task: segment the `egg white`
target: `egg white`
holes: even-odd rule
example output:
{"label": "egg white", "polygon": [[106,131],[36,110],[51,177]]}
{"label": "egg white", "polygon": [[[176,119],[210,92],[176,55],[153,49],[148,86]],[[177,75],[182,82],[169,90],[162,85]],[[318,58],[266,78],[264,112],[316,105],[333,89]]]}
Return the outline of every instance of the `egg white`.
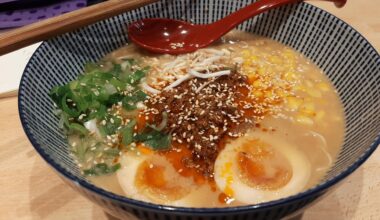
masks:
{"label": "egg white", "polygon": [[[197,206],[197,202],[198,198],[197,194],[199,194],[205,191],[204,187],[196,186],[191,177],[187,178],[179,175],[174,169],[174,168],[164,157],[156,155],[144,155],[142,154],[138,155],[134,152],[127,152],[122,155],[120,160],[121,168],[117,172],[117,178],[120,185],[122,189],[127,196],[137,200],[168,205],[188,207],[191,206]],[[144,191],[136,185],[136,177],[141,174],[138,172],[141,165],[146,161],[150,161],[154,156],[155,159],[160,161],[160,165],[164,165],[166,170],[168,168],[172,176],[166,181],[170,181],[180,188],[181,193],[183,196],[175,200],[165,199],[154,194],[149,193],[149,190]]]}
{"label": "egg white", "polygon": [[[233,198],[243,203],[252,204],[269,201],[293,195],[303,190],[309,180],[311,172],[311,166],[305,155],[285,141],[273,137],[262,132],[252,132],[227,144],[225,148],[219,153],[214,166],[215,175],[214,176],[217,187],[228,195],[227,189],[233,192]],[[284,156],[288,161],[292,170],[292,176],[288,183],[282,187],[274,190],[264,189],[260,189],[260,187],[253,187],[244,183],[239,176],[238,162],[236,161],[240,146],[248,141],[257,139],[268,144],[276,151]],[[225,168],[228,163],[231,167],[227,174]]]}

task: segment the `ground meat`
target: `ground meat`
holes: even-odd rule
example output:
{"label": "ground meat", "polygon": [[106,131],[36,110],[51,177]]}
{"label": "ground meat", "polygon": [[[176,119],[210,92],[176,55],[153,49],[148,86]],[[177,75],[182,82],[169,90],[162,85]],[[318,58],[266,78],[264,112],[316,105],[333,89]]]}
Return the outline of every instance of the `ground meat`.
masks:
{"label": "ground meat", "polygon": [[240,74],[233,70],[231,74],[216,78],[206,79],[195,78],[181,84],[175,88],[161,93],[152,97],[146,102],[147,108],[145,112],[152,122],[159,123],[162,119],[162,113],[166,112],[168,116],[168,121],[165,131],[171,134],[174,142],[185,143],[192,152],[192,158],[183,158],[183,163],[189,167],[195,167],[206,176],[212,177],[214,164],[216,158],[220,150],[224,147],[223,140],[226,136],[235,137],[242,135],[238,128],[243,125],[252,124],[252,119],[246,112],[251,111],[253,107],[246,107],[249,102],[247,99],[250,89],[246,76]]}

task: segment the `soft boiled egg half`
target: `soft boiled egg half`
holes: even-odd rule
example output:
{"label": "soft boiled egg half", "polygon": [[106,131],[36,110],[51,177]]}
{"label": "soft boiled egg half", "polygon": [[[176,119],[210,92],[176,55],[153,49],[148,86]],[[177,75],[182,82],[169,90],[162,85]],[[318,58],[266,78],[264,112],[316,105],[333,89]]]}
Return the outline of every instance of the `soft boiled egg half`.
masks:
{"label": "soft boiled egg half", "polygon": [[121,168],[117,172],[117,178],[122,189],[127,196],[134,199],[155,203],[168,205],[189,207],[190,206],[197,206],[199,200],[209,188],[200,186],[194,182],[193,178],[181,175],[165,157],[161,155],[152,153],[148,154],[142,154],[130,151],[123,154],[120,160]]}
{"label": "soft boiled egg half", "polygon": [[286,197],[298,193],[304,189],[309,180],[311,172],[311,166],[305,155],[284,140],[278,139],[262,132],[249,132],[244,136],[230,142],[225,147],[219,154],[214,165],[215,181],[218,188],[229,197],[241,202],[249,204],[255,204]]}

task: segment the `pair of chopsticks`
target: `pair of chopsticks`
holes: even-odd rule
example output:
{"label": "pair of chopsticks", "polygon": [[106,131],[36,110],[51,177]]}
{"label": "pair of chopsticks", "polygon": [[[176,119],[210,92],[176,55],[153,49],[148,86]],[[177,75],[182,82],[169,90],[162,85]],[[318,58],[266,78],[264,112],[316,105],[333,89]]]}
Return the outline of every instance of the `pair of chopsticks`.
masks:
{"label": "pair of chopsticks", "polygon": [[108,1],[100,3],[74,11],[48,19],[10,31],[0,35],[0,56],[5,54],[29,45],[79,28],[96,22],[122,13],[157,1],[159,0],[108,0]]}

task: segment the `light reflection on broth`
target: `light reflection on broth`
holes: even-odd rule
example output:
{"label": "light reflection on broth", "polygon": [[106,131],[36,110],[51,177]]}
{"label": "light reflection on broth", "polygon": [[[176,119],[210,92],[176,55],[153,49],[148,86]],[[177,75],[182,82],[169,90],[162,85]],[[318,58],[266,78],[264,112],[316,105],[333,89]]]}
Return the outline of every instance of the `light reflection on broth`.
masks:
{"label": "light reflection on broth", "polygon": [[[253,114],[254,125],[248,123],[247,128],[243,129],[246,136],[238,137],[230,136],[219,144],[220,152],[228,151],[228,155],[237,152],[237,156],[215,157],[216,161],[215,173],[208,173],[206,178],[197,169],[197,164],[190,168],[183,165],[183,158],[192,157],[192,152],[176,140],[183,140],[173,136],[173,142],[176,150],[162,152],[152,151],[145,154],[142,148],[140,160],[126,170],[121,158],[122,167],[117,173],[101,176],[92,176],[88,177],[94,184],[113,192],[141,200],[169,205],[197,207],[209,207],[232,206],[268,201],[297,193],[315,185],[321,180],[331,166],[342,144],[344,132],[344,117],[342,107],[337,94],[325,75],[317,66],[293,50],[272,40],[237,31],[229,34],[220,42],[206,49],[211,51],[203,53],[216,53],[215,57],[202,57],[194,63],[203,63],[212,69],[214,64],[236,67],[238,72],[248,77],[248,82],[253,89],[249,92],[255,101],[264,103],[262,114],[256,114],[246,111],[244,116],[249,117]],[[153,55],[140,51],[133,44],[119,49],[106,57],[106,59],[121,63],[123,58],[137,58],[142,64],[151,66],[151,70],[144,81],[149,87],[144,90],[148,93],[162,90],[192,69],[201,71],[202,65],[189,63],[189,59],[177,60],[175,56],[165,55]],[[227,146],[232,143],[240,144],[239,139],[252,140],[230,151]],[[165,161],[155,165],[152,161],[153,156],[158,156]],[[140,187],[130,187],[119,184],[136,184]],[[288,187],[290,192],[282,192],[281,187]],[[234,170],[235,164],[240,164],[239,171]],[[244,194],[256,196],[244,199]],[[199,59],[195,56],[184,55],[193,59]],[[208,164],[198,163],[206,169]],[[251,192],[244,192],[246,186],[248,190],[255,189]],[[159,165],[169,162],[169,167]],[[270,158],[279,158],[274,163]],[[242,188],[236,189],[242,184],[246,185]],[[150,171],[149,166],[155,167]],[[263,149],[258,149],[260,144]],[[242,180],[240,185],[236,183]],[[183,185],[178,185],[178,181]]]}

